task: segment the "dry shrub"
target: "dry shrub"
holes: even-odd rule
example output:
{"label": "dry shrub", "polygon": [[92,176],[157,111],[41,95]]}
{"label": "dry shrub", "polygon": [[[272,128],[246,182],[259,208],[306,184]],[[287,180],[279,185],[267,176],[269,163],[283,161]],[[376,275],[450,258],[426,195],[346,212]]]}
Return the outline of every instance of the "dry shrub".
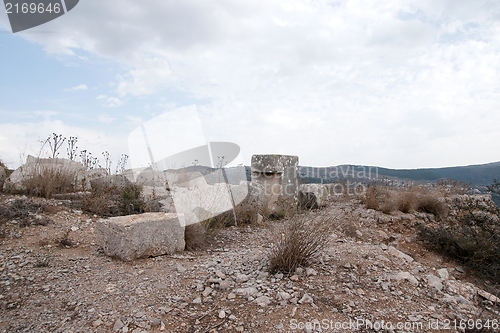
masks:
{"label": "dry shrub", "polygon": [[492,207],[486,206],[474,198],[469,198],[462,202],[455,202],[457,212],[454,219],[448,218],[436,224],[418,224],[419,236],[427,242],[430,248],[458,260],[472,269],[472,271],[489,278],[496,282],[500,282],[500,210],[496,207]]}
{"label": "dry shrub", "polygon": [[364,203],[366,208],[369,209],[380,210],[383,203],[390,197],[390,193],[386,187],[376,184],[372,185],[369,185],[366,191],[364,196],[362,198],[363,203]]}
{"label": "dry shrub", "polygon": [[71,248],[75,246],[76,244],[69,236],[70,230],[68,230],[68,231],[64,233],[63,237],[57,240],[57,243],[60,248]]}
{"label": "dry shrub", "polygon": [[111,181],[93,182],[91,191],[82,200],[82,210],[88,213],[94,214],[105,217],[125,215],[144,213],[146,205],[141,196],[142,187],[133,183],[122,184]]}
{"label": "dry shrub", "polygon": [[0,207],[0,225],[13,220],[17,221],[19,226],[24,227],[28,226],[32,224],[37,225],[46,225],[51,221],[39,214],[39,213],[44,211],[46,204],[38,202],[31,198],[17,198],[13,200],[4,202]]}
{"label": "dry shrub", "polygon": [[75,192],[75,185],[77,176],[75,171],[68,170],[67,168],[46,167],[40,166],[38,170],[31,175],[22,180],[23,191],[21,192],[28,195],[41,197],[50,198],[55,194],[70,193]]}
{"label": "dry shrub", "polygon": [[446,215],[448,210],[445,202],[440,200],[435,196],[431,194],[424,194],[419,196],[417,210],[435,215],[438,218],[442,218]]}
{"label": "dry shrub", "polygon": [[380,205],[379,210],[386,214],[389,214],[393,212],[394,211],[398,210],[398,204],[394,198],[391,196],[389,196],[385,198],[385,199]]}
{"label": "dry shrub", "polygon": [[409,213],[415,211],[418,205],[418,197],[414,190],[410,188],[410,190],[404,192],[399,195],[397,205],[399,210],[404,213]]}
{"label": "dry shrub", "polygon": [[379,191],[377,187],[375,186],[369,186],[366,191],[365,195],[363,199],[363,203],[364,203],[366,208],[368,209],[372,209],[377,210],[379,207]]}
{"label": "dry shrub", "polygon": [[327,244],[332,228],[332,219],[325,216],[318,215],[311,219],[308,219],[303,216],[297,216],[287,222],[283,228],[268,252],[269,270],[271,273],[282,272],[288,274],[292,274],[297,267],[307,265],[311,259],[315,257]]}

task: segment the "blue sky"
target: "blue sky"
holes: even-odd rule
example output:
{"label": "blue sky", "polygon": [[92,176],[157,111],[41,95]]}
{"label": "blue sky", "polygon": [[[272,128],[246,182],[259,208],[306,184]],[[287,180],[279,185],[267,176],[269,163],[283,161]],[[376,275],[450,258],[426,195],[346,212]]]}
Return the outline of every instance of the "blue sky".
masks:
{"label": "blue sky", "polygon": [[[72,11],[55,20],[24,32],[12,34],[5,11],[0,12],[0,158],[10,166],[18,166],[27,154],[39,155],[42,140],[53,132],[79,137],[79,149],[87,149],[97,156],[107,149],[116,161],[122,153],[129,153],[128,135],[141,124],[163,114],[197,110],[206,140],[234,142],[241,147],[243,161],[248,164],[253,153],[273,153],[299,155],[301,165],[323,166],[352,163],[398,168],[436,167],[485,163],[500,160],[500,4],[494,1],[346,1],[203,1],[191,0],[181,1],[82,0]],[[200,133],[189,133],[181,122],[172,130],[179,143]],[[177,142],[167,142],[169,148]]]}

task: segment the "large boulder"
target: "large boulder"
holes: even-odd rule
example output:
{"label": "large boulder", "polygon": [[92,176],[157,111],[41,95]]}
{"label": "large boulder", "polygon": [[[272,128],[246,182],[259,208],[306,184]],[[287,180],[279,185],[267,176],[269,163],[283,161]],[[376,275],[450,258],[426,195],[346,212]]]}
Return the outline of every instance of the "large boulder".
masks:
{"label": "large boulder", "polygon": [[90,180],[90,184],[92,189],[98,189],[100,188],[119,191],[128,186],[132,186],[132,182],[126,177],[122,175],[118,174],[116,175],[111,175],[99,176],[94,178]]}
{"label": "large boulder", "polygon": [[86,172],[86,168],[79,162],[61,158],[37,158],[32,156],[28,156],[25,164],[21,166],[13,172],[5,182],[6,189],[16,191],[21,191],[26,189],[25,184],[26,181],[38,175],[46,176],[47,175],[51,176],[56,175],[60,179],[64,178],[67,179],[71,178],[74,187],[79,188],[78,177]]}
{"label": "large boulder", "polygon": [[20,191],[25,190],[25,182],[37,175],[55,174],[55,173],[73,178],[73,185],[76,189],[79,186],[78,181],[78,175],[86,172],[86,169],[82,164],[75,161],[62,158],[39,158],[29,155],[25,164],[14,170],[5,183],[6,189],[16,191]]}
{"label": "large boulder", "polygon": [[327,186],[323,184],[301,184],[299,187],[299,204],[301,208],[308,209],[312,209],[319,208],[325,206],[329,198],[329,192]]}
{"label": "large boulder", "polygon": [[154,170],[150,167],[145,169],[136,176],[135,182],[140,185],[147,186],[157,187],[162,188],[167,188],[167,178],[166,174],[162,171]]}
{"label": "large boulder", "polygon": [[192,172],[187,171],[183,170],[177,171],[173,171],[169,170],[164,173],[166,178],[167,184],[167,188],[171,189],[175,187],[186,188],[184,189],[192,190],[200,188],[206,188],[208,185],[204,177],[201,173],[196,171]]}
{"label": "large boulder", "polygon": [[146,213],[142,214],[114,217],[106,219],[101,219],[96,222],[96,234],[97,242],[103,249],[105,254],[112,257],[116,257],[125,261],[129,261],[140,258],[170,254],[184,250],[185,244],[185,226],[183,223],[183,218],[181,214],[164,213]]}

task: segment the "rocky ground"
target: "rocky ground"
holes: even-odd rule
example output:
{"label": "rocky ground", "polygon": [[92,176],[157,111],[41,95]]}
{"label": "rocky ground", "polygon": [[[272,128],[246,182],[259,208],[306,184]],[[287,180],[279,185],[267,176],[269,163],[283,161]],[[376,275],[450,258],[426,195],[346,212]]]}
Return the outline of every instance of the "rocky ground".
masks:
{"label": "rocky ground", "polygon": [[332,332],[461,332],[466,327],[478,327],[478,320],[500,332],[500,316],[496,298],[487,292],[496,293],[491,283],[477,279],[461,266],[427,250],[416,237],[415,222],[434,220],[433,215],[421,213],[387,215],[366,208],[355,198],[338,198],[320,211],[307,213],[328,215],[335,225],[329,245],[311,265],[300,269],[292,276],[268,274],[266,251],[284,221],[268,221],[256,226],[229,227],[218,232],[212,245],[206,250],[139,260],[128,263],[106,257],[94,242],[94,222],[98,219],[71,208],[71,201],[20,198],[0,195],[0,206],[13,205],[15,200],[25,200],[24,209],[32,209],[29,220],[13,218],[4,224],[0,240],[0,332]]}

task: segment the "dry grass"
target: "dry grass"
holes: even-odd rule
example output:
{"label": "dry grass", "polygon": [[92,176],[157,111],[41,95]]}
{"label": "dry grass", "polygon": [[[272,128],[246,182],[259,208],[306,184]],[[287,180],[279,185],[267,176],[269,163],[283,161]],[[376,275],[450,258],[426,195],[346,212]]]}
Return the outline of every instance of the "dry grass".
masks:
{"label": "dry grass", "polygon": [[332,228],[332,223],[331,219],[325,216],[318,215],[311,219],[307,219],[303,216],[297,216],[288,221],[277,236],[268,253],[269,269],[270,273],[282,272],[288,274],[292,274],[299,266],[305,266],[326,246],[329,239]]}
{"label": "dry grass", "polygon": [[94,214],[105,217],[135,214],[143,213],[145,211],[146,205],[144,201],[140,196],[142,188],[141,186],[133,184],[128,184],[111,181],[101,181],[92,183],[92,188],[89,194],[85,195],[82,200],[82,210],[88,213]]}
{"label": "dry grass", "polygon": [[191,251],[201,250],[205,248],[209,245],[209,232],[206,224],[202,223],[197,223],[186,226],[185,231],[185,246],[186,250]]}
{"label": "dry grass", "polygon": [[382,212],[386,214],[390,214],[395,211],[400,211],[404,213],[409,213],[417,211],[434,214],[437,218],[441,218],[445,217],[448,211],[445,202],[438,197],[444,193],[440,191],[429,192],[426,188],[412,187],[405,189],[399,189],[389,190],[387,187],[379,185],[373,185],[368,187],[367,191],[362,199],[367,209],[374,209]]}
{"label": "dry grass", "polygon": [[397,209],[402,212],[405,213],[410,213],[416,210],[417,208],[417,203],[418,197],[416,191],[412,189],[408,189],[410,190],[404,192],[399,195],[397,205]]}
{"label": "dry grass", "polygon": [[448,211],[448,209],[444,201],[441,200],[433,194],[428,193],[422,195],[418,197],[417,206],[417,210],[423,212],[432,214],[441,219],[445,217]]}
{"label": "dry grass", "polygon": [[[418,225],[419,233],[419,237],[427,242],[428,246],[432,249],[459,261],[468,266],[476,273],[484,276],[496,282],[500,282],[500,210],[496,207],[486,206],[472,196],[466,199],[455,203],[456,216],[451,220],[449,218],[438,223]],[[436,209],[434,202],[428,209]]]}
{"label": "dry grass", "polygon": [[55,194],[70,193],[75,192],[76,188],[75,187],[77,177],[76,173],[65,168],[49,167],[41,167],[32,175],[25,178],[22,182],[23,189],[21,192],[26,195],[50,198]]}

